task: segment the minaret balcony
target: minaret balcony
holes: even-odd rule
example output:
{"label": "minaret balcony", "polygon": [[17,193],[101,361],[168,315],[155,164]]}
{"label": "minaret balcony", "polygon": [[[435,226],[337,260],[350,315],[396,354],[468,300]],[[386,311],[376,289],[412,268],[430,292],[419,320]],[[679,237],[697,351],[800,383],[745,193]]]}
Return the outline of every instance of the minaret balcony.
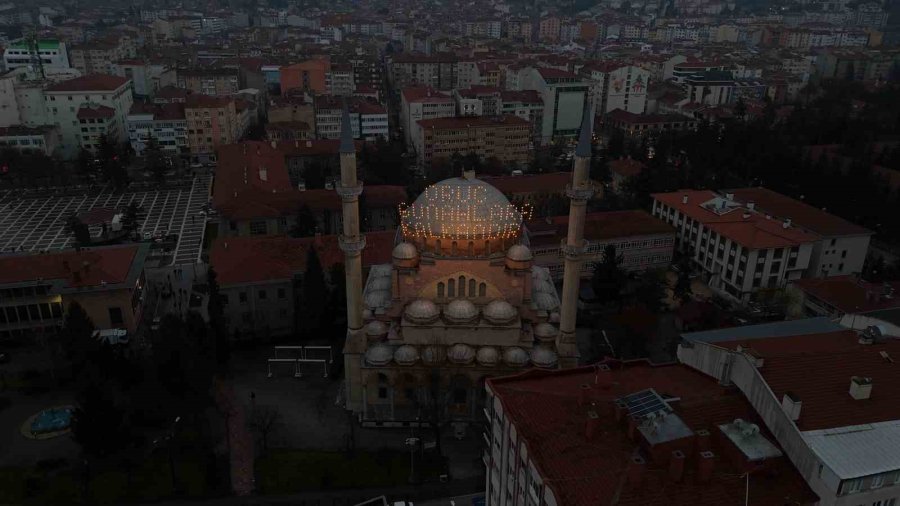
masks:
{"label": "minaret balcony", "polygon": [[584,254],[587,249],[588,245],[588,240],[581,240],[580,244],[575,245],[571,245],[566,242],[568,241],[564,239],[561,244],[561,249],[566,259],[579,260]]}
{"label": "minaret balcony", "polygon": [[573,200],[586,202],[594,195],[594,189],[592,183],[588,182],[579,187],[573,187],[572,184],[567,184],[566,189],[566,195]]}
{"label": "minaret balcony", "polygon": [[338,195],[345,201],[350,201],[357,200],[363,191],[363,185],[362,181],[357,181],[357,184],[353,186],[344,186],[339,183],[335,185],[335,190]]}
{"label": "minaret balcony", "polygon": [[348,254],[359,253],[365,248],[366,244],[365,236],[360,235],[356,238],[348,237],[342,234],[338,236],[339,242],[339,246],[341,250]]}

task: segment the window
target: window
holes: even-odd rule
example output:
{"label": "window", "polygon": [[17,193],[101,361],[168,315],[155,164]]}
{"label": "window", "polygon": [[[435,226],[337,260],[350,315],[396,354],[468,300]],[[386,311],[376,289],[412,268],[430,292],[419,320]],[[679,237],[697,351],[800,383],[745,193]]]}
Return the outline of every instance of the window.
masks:
{"label": "window", "polygon": [[383,374],[378,374],[378,398],[383,400],[388,398],[388,387],[387,382],[388,384],[387,377]]}
{"label": "window", "polygon": [[113,326],[119,326],[124,324],[124,320],[123,315],[121,308],[117,307],[108,308],[110,323]]}
{"label": "window", "polygon": [[451,278],[448,282],[447,292],[447,296],[453,298],[451,297],[455,297],[455,280]]}
{"label": "window", "polygon": [[250,222],[250,235],[265,235],[267,231],[266,222],[263,220],[255,220]]}
{"label": "window", "polygon": [[277,293],[278,300],[279,299],[285,299],[286,297],[286,290],[283,288],[278,288]]}
{"label": "window", "polygon": [[267,297],[267,292],[264,290],[259,290],[258,293],[258,299],[263,300],[265,300]]}
{"label": "window", "polygon": [[443,298],[444,296],[445,290],[445,286],[443,282],[439,282],[437,286],[437,297],[439,298]]}
{"label": "window", "polygon": [[246,304],[247,302],[247,293],[245,292],[239,292],[239,302],[242,304]]}
{"label": "window", "polygon": [[466,277],[464,276],[459,276],[458,281],[459,298],[460,297],[465,297],[466,295]]}
{"label": "window", "polygon": [[872,480],[870,486],[872,488],[879,488],[883,486],[885,481],[885,477],[882,473],[882,475],[876,475],[872,477]]}
{"label": "window", "polygon": [[468,291],[469,297],[475,297],[476,295],[476,282],[474,279],[470,279],[468,283]]}
{"label": "window", "polygon": [[862,479],[858,478],[859,479],[854,479],[845,481],[842,488],[844,493],[848,494],[852,494],[861,491]]}

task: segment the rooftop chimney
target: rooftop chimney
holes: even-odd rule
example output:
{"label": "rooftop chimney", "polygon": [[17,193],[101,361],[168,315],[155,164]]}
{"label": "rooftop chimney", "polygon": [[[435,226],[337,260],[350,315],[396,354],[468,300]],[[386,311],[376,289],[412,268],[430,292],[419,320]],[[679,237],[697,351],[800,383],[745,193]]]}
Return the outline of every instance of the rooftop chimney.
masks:
{"label": "rooftop chimney", "polygon": [[275,149],[277,146],[277,144],[275,140],[272,140],[270,143],[271,148]]}
{"label": "rooftop chimney", "polygon": [[782,408],[792,421],[798,421],[800,414],[802,405],[802,401],[793,392],[788,392],[783,395],[782,404]]}
{"label": "rooftop chimney", "polygon": [[707,483],[711,478],[715,465],[715,454],[710,451],[704,451],[700,453],[698,461],[697,477],[697,481],[701,483]]}
{"label": "rooftop chimney", "polygon": [[587,411],[587,416],[585,434],[586,439],[589,441],[593,440],[594,435],[599,427],[599,416],[597,412],[593,410]]}
{"label": "rooftop chimney", "polygon": [[635,488],[639,487],[642,481],[644,470],[646,466],[646,462],[643,457],[635,453],[631,458],[628,464],[627,473],[627,481],[629,485]]}
{"label": "rooftop chimney", "polygon": [[872,378],[868,377],[853,376],[851,377],[849,393],[852,398],[856,400],[865,400],[870,398],[873,384],[872,382]]}
{"label": "rooftop chimney", "polygon": [[786,218],[783,223],[783,228],[787,229],[788,228],[791,226],[791,222],[792,223],[790,218]]}
{"label": "rooftop chimney", "polygon": [[752,215],[748,212],[744,212],[742,216],[743,219],[749,219],[751,216]]}
{"label": "rooftop chimney", "polygon": [[688,194],[684,194],[682,197],[682,203],[687,205],[689,198]]}
{"label": "rooftop chimney", "polygon": [[749,201],[746,205],[747,209],[752,210],[750,211],[755,210],[755,202],[751,201]]}
{"label": "rooftop chimney", "polygon": [[267,175],[267,169],[264,167],[260,167],[259,170],[259,176],[260,180],[264,182],[268,180]]}
{"label": "rooftop chimney", "polygon": [[680,482],[683,476],[686,457],[684,453],[679,450],[674,450],[671,455],[669,469],[669,473],[670,479],[674,482]]}
{"label": "rooftop chimney", "polygon": [[731,192],[728,192],[725,194],[725,198],[730,201],[733,200],[734,200],[735,195]]}

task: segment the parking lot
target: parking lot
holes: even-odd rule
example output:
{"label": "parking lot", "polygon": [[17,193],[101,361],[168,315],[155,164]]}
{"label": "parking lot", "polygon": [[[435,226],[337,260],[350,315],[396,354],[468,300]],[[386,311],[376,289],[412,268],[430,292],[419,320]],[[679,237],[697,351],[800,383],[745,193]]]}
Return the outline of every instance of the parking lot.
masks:
{"label": "parking lot", "polygon": [[[139,234],[145,238],[178,235],[173,264],[189,264],[197,261],[201,253],[206,217],[201,211],[208,202],[212,177],[208,175],[200,175],[186,180],[169,183],[164,186],[154,183],[133,183],[123,191],[116,191],[104,186],[78,186],[62,188],[45,188],[29,190],[10,190],[0,192],[0,253],[56,250],[74,247],[74,238],[66,229],[66,220],[70,215],[98,209],[121,210],[133,202],[144,210],[139,216]],[[93,225],[92,235],[99,233],[100,225]]]}

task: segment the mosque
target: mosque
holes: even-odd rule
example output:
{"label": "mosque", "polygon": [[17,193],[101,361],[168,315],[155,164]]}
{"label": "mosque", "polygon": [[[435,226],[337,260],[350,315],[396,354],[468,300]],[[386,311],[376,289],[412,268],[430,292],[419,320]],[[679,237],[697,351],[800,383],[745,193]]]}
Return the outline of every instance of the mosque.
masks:
{"label": "mosque", "polygon": [[341,154],[341,181],[336,190],[343,198],[344,228],[340,244],[346,255],[348,330],[344,349],[346,406],[364,423],[388,426],[420,421],[475,421],[483,417],[484,381],[487,377],[514,374],[528,368],[554,369],[577,366],[575,319],[585,206],[593,191],[587,175],[590,157],[590,111],[585,110],[571,184],[566,191],[572,202],[569,233],[563,248],[567,261],[561,301],[548,270],[535,265],[523,229],[523,212],[512,205],[501,192],[469,171],[430,186],[410,205],[400,210],[401,221],[390,264],[372,266],[363,284],[360,257],[366,241],[358,229],[358,197],[364,189],[356,177],[355,151],[348,131],[343,132]]}

